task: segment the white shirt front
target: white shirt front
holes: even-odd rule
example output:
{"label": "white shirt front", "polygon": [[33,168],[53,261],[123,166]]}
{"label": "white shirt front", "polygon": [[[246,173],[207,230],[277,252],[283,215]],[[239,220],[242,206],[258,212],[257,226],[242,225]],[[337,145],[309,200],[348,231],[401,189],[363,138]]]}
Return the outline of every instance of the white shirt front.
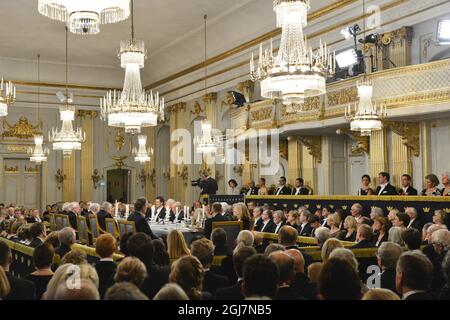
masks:
{"label": "white shirt front", "polygon": [[263,227],[261,228],[261,232],[262,232],[270,220],[266,220],[268,221],[263,221]]}
{"label": "white shirt front", "polygon": [[277,192],[276,190],[276,195],[279,195],[284,186],[279,186],[281,187],[278,187]]}
{"label": "white shirt front", "polygon": [[276,224],[275,234],[276,232],[277,234],[279,230],[282,225],[282,222],[278,223],[280,224]]}
{"label": "white shirt front", "polygon": [[389,183],[386,183],[379,186],[381,187],[379,192],[378,195],[382,194],[383,190],[385,189],[388,184]]}

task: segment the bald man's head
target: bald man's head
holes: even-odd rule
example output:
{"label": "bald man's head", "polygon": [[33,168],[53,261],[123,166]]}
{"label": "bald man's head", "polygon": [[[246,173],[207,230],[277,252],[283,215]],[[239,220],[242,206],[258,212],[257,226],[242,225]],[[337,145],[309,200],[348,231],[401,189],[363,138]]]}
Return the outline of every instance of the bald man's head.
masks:
{"label": "bald man's head", "polygon": [[295,263],[295,273],[304,273],[305,261],[303,255],[299,250],[294,249],[290,249],[284,252],[294,259]]}
{"label": "bald man's head", "polygon": [[279,282],[280,284],[288,282],[292,280],[295,275],[295,260],[290,256],[283,251],[275,251],[269,255],[269,258],[274,262],[275,262],[278,267],[280,274],[280,280]]}

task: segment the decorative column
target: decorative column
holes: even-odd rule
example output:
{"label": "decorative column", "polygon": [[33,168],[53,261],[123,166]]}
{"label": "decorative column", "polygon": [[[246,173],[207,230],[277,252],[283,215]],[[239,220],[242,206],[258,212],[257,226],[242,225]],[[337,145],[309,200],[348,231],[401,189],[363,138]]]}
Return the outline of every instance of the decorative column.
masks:
{"label": "decorative column", "polygon": [[92,200],[93,194],[93,187],[92,176],[94,169],[94,128],[93,121],[97,115],[97,111],[79,110],[77,112],[77,116],[81,118],[81,125],[82,129],[86,134],[86,139],[84,143],[82,143],[81,156],[81,178],[80,189],[81,200],[87,201]]}
{"label": "decorative column", "polygon": [[384,127],[382,130],[372,131],[370,138],[370,171],[372,179],[372,186],[377,186],[377,181],[378,173],[384,171],[388,171],[387,143],[386,138],[386,130]]}
{"label": "decorative column", "polygon": [[431,145],[430,124],[427,122],[422,122],[420,126],[421,139],[422,141],[421,145],[422,149],[422,175],[423,177],[431,173],[431,152],[428,151],[431,150]]}
{"label": "decorative column", "polygon": [[318,185],[317,164],[322,161],[322,138],[319,136],[302,136],[298,138],[302,145],[302,178],[304,179],[305,185],[309,186],[313,191],[314,194],[318,194]]}
{"label": "decorative column", "polygon": [[63,183],[63,202],[69,202],[76,201],[76,183],[75,179],[76,165],[76,155],[74,150],[69,158],[63,158],[63,167],[62,171],[65,176]]}
{"label": "decorative column", "polygon": [[154,126],[149,128],[144,128],[144,132],[147,137],[147,146],[153,148],[151,149],[155,151],[149,162],[146,163],[143,167],[144,172],[139,173],[144,176],[139,178],[145,178],[145,195],[147,199],[154,199],[156,196],[156,159],[155,155],[156,145],[156,130]]}
{"label": "decorative column", "polygon": [[295,185],[295,179],[301,175],[301,150],[302,148],[297,138],[298,137],[287,137],[288,145],[288,181],[291,185]]}

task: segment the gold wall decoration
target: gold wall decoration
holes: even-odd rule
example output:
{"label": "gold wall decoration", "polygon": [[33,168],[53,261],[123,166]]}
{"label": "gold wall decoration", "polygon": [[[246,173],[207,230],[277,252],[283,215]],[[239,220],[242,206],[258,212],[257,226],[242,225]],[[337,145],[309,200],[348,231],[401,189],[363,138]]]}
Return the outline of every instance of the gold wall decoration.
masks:
{"label": "gold wall decoration", "polygon": [[298,139],[303,145],[307,147],[309,154],[313,156],[319,163],[322,161],[322,140],[321,136],[299,136]]}
{"label": "gold wall decoration", "polygon": [[279,142],[279,153],[281,158],[288,159],[288,140],[286,139],[280,139]]}
{"label": "gold wall decoration", "polygon": [[24,167],[24,171],[27,173],[35,173],[39,172],[39,166],[37,165],[28,167],[26,164]]}
{"label": "gold wall decoration", "polygon": [[140,172],[138,174],[138,178],[141,184],[141,188],[144,189],[146,184],[147,179],[151,177],[150,176],[149,173],[146,172],[144,168],[142,168]]}
{"label": "gold wall decoration", "polygon": [[115,165],[118,169],[122,169],[123,166],[125,166],[124,159],[125,161],[128,157],[129,156],[122,155],[119,155],[115,156],[111,156],[111,159],[115,161]]}
{"label": "gold wall decoration", "polygon": [[117,150],[120,151],[121,151],[125,143],[124,130],[121,128],[115,128],[115,135],[114,142]]}
{"label": "gold wall decoration", "polygon": [[248,102],[252,101],[253,97],[254,87],[254,82],[250,80],[246,80],[248,81],[244,81],[237,84],[237,90],[243,94],[247,102]]}
{"label": "gold wall decoration", "polygon": [[243,165],[241,164],[242,165],[237,165],[233,167],[233,172],[238,175],[241,176],[242,176],[243,170]]}
{"label": "gold wall decoration", "polygon": [[217,93],[211,92],[213,93],[209,93],[202,96],[202,101],[206,104],[210,104],[217,101]]}
{"label": "gold wall decoration", "polygon": [[272,107],[268,108],[255,110],[250,112],[251,116],[251,121],[263,121],[268,120],[272,118],[272,114],[274,110]]}
{"label": "gold wall decoration", "polygon": [[30,145],[8,145],[7,144],[6,149],[8,152],[21,153],[27,153],[29,148],[32,146]]}
{"label": "gold wall decoration", "polygon": [[207,163],[203,161],[200,167],[199,174],[200,175],[208,174],[209,177],[211,174],[211,169],[207,164]]}
{"label": "gold wall decoration", "polygon": [[223,174],[222,176],[219,170],[216,170],[215,177],[215,179],[218,183],[221,179],[222,181],[223,176]]}
{"label": "gold wall decoration", "polygon": [[177,103],[167,108],[168,112],[171,113],[176,113],[181,112],[186,110],[186,103],[184,102],[179,102],[181,103]]}
{"label": "gold wall decoration", "polygon": [[370,150],[370,140],[368,136],[361,136],[360,132],[352,131],[347,128],[341,128],[336,130],[336,133],[339,135],[345,134],[347,136],[355,143],[354,148],[352,144],[351,153],[351,155],[355,156],[356,155],[360,155],[365,152],[369,154]]}
{"label": "gold wall decoration", "polygon": [[389,127],[393,131],[402,137],[402,140],[405,145],[412,150],[414,156],[419,157],[420,155],[420,123],[416,122],[407,122],[389,121],[385,121],[385,125]]}
{"label": "gold wall decoration", "polygon": [[232,107],[234,99],[231,93],[229,92],[227,92],[227,93],[224,100],[222,100],[221,104],[221,108],[222,110],[224,106],[230,108],[228,107]]}
{"label": "gold wall decoration", "polygon": [[352,86],[354,87],[345,88],[340,90],[329,92],[328,91],[327,96],[328,106],[334,106],[353,103],[357,101],[358,97],[357,86]]}
{"label": "gold wall decoration", "polygon": [[61,189],[63,183],[66,178],[66,177],[65,173],[64,175],[61,169],[58,169],[55,175],[55,181],[56,179],[58,189]]}
{"label": "gold wall decoration", "polygon": [[22,116],[16,124],[10,125],[4,118],[3,123],[3,128],[6,130],[2,133],[2,137],[14,138],[23,139],[28,139],[32,138],[36,134],[40,134],[39,129],[42,129],[42,122],[40,122],[34,126],[29,123],[27,118]]}
{"label": "gold wall decoration", "polygon": [[151,182],[153,188],[157,187],[156,186],[156,170],[154,167],[149,174],[149,178]]}
{"label": "gold wall decoration", "polygon": [[100,175],[98,169],[94,169],[93,173],[91,177],[93,184],[94,189],[97,189],[99,182],[103,179],[103,175]]}
{"label": "gold wall decoration", "polygon": [[8,167],[6,164],[4,167],[4,172],[7,173],[18,173],[19,169],[20,168],[16,165],[17,166],[13,167],[14,166]]}
{"label": "gold wall decoration", "polygon": [[177,172],[178,176],[182,178],[183,182],[183,183],[186,187],[188,183],[188,178],[189,174],[188,173],[188,169],[187,165],[183,165],[180,171]]}
{"label": "gold wall decoration", "polygon": [[197,101],[195,101],[193,108],[194,109],[190,111],[191,114],[197,117],[198,116],[205,111],[205,108],[202,109],[202,108],[199,102]]}
{"label": "gold wall decoration", "polygon": [[77,110],[76,112],[76,116],[82,118],[88,118],[93,119],[97,117],[98,116],[98,112],[97,111],[89,110]]}

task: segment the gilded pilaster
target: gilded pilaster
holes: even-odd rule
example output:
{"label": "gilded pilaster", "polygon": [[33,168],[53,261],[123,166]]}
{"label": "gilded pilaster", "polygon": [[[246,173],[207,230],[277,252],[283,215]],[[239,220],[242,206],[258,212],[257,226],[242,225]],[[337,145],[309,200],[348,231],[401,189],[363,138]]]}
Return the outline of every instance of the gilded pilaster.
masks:
{"label": "gilded pilaster", "polygon": [[66,202],[76,201],[76,186],[75,175],[76,169],[75,165],[76,155],[74,151],[71,156],[72,157],[67,158],[63,158],[63,167],[62,171],[65,176],[63,183],[63,201]]}
{"label": "gilded pilaster", "polygon": [[372,185],[375,186],[377,181],[378,173],[382,171],[388,171],[387,143],[386,134],[386,128],[381,130],[373,131],[370,137],[370,172],[372,179]]}
{"label": "gilded pilaster", "polygon": [[288,182],[293,185],[295,184],[295,179],[301,175],[301,146],[299,143],[298,139],[295,137],[288,137]]}
{"label": "gilded pilaster", "polygon": [[81,190],[80,194],[82,200],[88,201],[92,199],[93,195],[93,187],[92,176],[94,169],[94,120],[97,115],[97,111],[78,110],[77,116],[81,118],[81,125],[82,129],[86,134],[86,141],[82,144],[81,155],[81,181],[80,186]]}
{"label": "gilded pilaster", "polygon": [[[154,154],[149,161],[144,166],[144,170],[146,175],[145,190],[145,196],[149,199],[154,199],[156,196],[155,191],[156,193],[156,158]],[[155,128],[153,127],[143,129],[147,138],[147,146],[153,148],[151,149],[156,150],[155,135]]]}
{"label": "gilded pilaster", "polygon": [[302,168],[302,177],[306,185],[313,189],[313,193],[317,194],[318,190],[318,169],[317,167],[318,163],[322,161],[322,138],[319,136],[302,136],[298,138],[302,145],[302,158],[301,162]]}
{"label": "gilded pilaster", "polygon": [[[170,168],[169,187],[169,194],[171,198],[179,199],[183,186],[183,184],[179,182],[179,178],[178,173],[179,167],[176,163],[175,159],[170,159],[170,163],[169,168]],[[182,122],[178,115],[182,112],[184,113],[186,109],[186,103],[181,102],[174,105],[169,108],[170,118],[169,122],[170,130],[170,137],[174,131],[179,128],[179,124]],[[177,142],[175,141],[170,141],[170,150],[173,150]]]}
{"label": "gilded pilaster", "polygon": [[391,182],[396,186],[401,186],[401,175],[406,174],[412,175],[412,167],[411,150],[404,144],[401,136],[394,132],[392,132],[392,159],[391,178]]}
{"label": "gilded pilaster", "polygon": [[[208,93],[208,94],[203,95],[202,100],[204,104],[205,112],[207,119],[211,124],[213,129],[217,129],[217,94],[215,93]],[[207,159],[208,166],[211,171],[211,175],[214,179],[216,172],[216,165],[214,159],[210,158],[211,157],[216,157],[214,156],[208,155],[208,161]]]}

